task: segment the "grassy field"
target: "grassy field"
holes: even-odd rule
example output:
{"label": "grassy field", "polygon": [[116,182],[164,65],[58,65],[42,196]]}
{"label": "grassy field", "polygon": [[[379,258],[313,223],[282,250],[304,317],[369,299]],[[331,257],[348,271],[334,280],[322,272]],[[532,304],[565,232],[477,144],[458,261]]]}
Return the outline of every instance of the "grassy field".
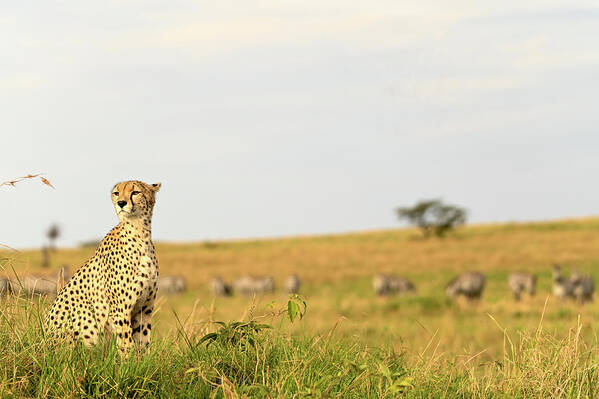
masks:
{"label": "grassy field", "polygon": [[[181,296],[160,297],[154,323],[156,342],[147,358],[132,358],[117,366],[109,362],[113,353],[110,344],[94,351],[52,349],[44,342],[34,322],[44,310],[43,300],[37,307],[24,300],[5,301],[0,328],[4,396],[99,396],[105,390],[110,397],[156,395],[165,383],[181,388],[181,392],[203,392],[195,397],[397,397],[598,397],[599,354],[596,335],[599,312],[596,304],[563,303],[550,296],[552,263],[599,278],[599,218],[538,223],[467,226],[446,239],[421,240],[416,230],[390,230],[337,235],[260,240],[156,244],[162,275],[182,274],[188,281],[189,291]],[[245,274],[273,275],[279,286],[290,273],[297,273],[302,280],[302,294],[308,305],[304,319],[291,324],[283,313],[287,299],[280,288],[275,295],[258,298],[212,298],[206,285],[211,277],[220,276],[228,281]],[[2,252],[5,273],[53,273],[63,263],[75,268],[93,254],[94,247],[57,251],[53,257],[51,270],[42,270],[40,251]],[[252,334],[256,346],[221,342],[207,347],[197,342],[203,335],[219,330],[214,321],[232,322],[254,320],[275,327]],[[442,288],[457,272],[479,270],[489,278],[481,303],[448,302]],[[372,274],[380,272],[401,274],[415,282],[418,292],[407,297],[376,298],[371,287]],[[520,270],[538,274],[537,296],[515,303],[507,288],[507,273]],[[42,378],[52,381],[70,368],[72,377],[60,390],[41,390]],[[52,351],[51,373],[39,375],[42,360],[48,362],[48,351]],[[27,376],[27,364],[38,372]],[[177,396],[174,388],[161,396]]]}

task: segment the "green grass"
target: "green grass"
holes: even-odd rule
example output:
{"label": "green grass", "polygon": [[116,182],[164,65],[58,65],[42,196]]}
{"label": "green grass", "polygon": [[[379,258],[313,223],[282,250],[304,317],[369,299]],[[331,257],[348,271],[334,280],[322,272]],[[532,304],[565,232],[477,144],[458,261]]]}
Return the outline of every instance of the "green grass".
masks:
{"label": "green grass", "polygon": [[201,340],[206,336],[204,328],[189,333],[181,326],[174,335],[155,340],[147,352],[134,352],[125,359],[121,359],[114,341],[102,342],[92,348],[48,341],[44,336],[40,320],[45,303],[10,297],[3,300],[0,322],[0,397],[41,397],[71,398],[80,397],[108,398],[139,397],[147,398],[302,397],[384,398],[393,397],[408,384],[401,357],[391,350],[364,346],[346,339],[337,339],[332,332],[326,335],[291,335],[282,327],[290,321],[283,318],[286,314],[279,310],[271,318],[275,328],[262,324],[252,329],[243,329],[247,324],[232,324],[236,329],[232,335],[230,325],[213,324],[212,340]]}
{"label": "green grass", "polygon": [[[450,356],[439,351],[438,337],[433,336],[425,349],[414,356],[407,356],[407,352],[398,353],[384,346],[369,346],[347,337],[337,337],[334,324],[326,335],[289,334],[289,321],[283,309],[272,309],[266,324],[264,318],[258,322],[212,323],[190,331],[182,323],[173,336],[156,338],[147,352],[137,350],[122,360],[114,341],[102,342],[92,348],[48,341],[39,323],[45,302],[8,297],[3,300],[0,318],[0,398],[232,398],[444,398],[468,397],[493,398],[596,398],[599,391],[599,347],[596,340],[586,341],[582,336],[583,325],[579,323],[562,338],[544,329],[542,319],[535,330],[507,331],[491,316],[488,321],[495,324],[502,337],[503,355],[493,361],[482,363],[475,361],[482,354]],[[418,304],[415,298],[405,298],[405,304]],[[297,323],[309,323],[309,312]]]}
{"label": "green grass", "polygon": [[[120,361],[113,342],[90,348],[54,346],[44,340],[39,323],[47,304],[18,299],[0,300],[0,397],[115,397],[381,398],[490,398],[599,398],[598,308],[595,302],[584,306],[551,298],[551,264],[560,262],[568,272],[576,268],[599,279],[599,218],[538,223],[468,226],[443,240],[421,240],[415,230],[393,230],[311,237],[201,243],[157,244],[161,275],[184,275],[188,281],[188,293],[159,298],[153,324],[153,343],[148,353]],[[304,319],[290,323],[285,314],[287,300],[281,291],[252,300],[241,296],[213,299],[206,286],[211,276],[220,275],[228,281],[243,274],[273,275],[279,286],[290,273],[298,273],[304,282],[301,291],[309,305]],[[80,265],[93,253],[93,248],[59,250],[53,254],[51,269],[42,269],[38,250],[0,253],[0,264],[7,274],[54,273],[61,264]],[[482,301],[474,304],[448,302],[442,288],[456,273],[478,269],[488,277]],[[412,295],[378,298],[372,293],[371,276],[380,272],[401,274],[414,282],[418,291]],[[533,271],[538,277],[537,296],[515,303],[506,285],[507,275],[513,270]],[[266,323],[273,327],[245,333],[243,339],[229,339],[231,323],[223,330],[214,320]],[[213,332],[220,338],[209,344],[200,340]]]}

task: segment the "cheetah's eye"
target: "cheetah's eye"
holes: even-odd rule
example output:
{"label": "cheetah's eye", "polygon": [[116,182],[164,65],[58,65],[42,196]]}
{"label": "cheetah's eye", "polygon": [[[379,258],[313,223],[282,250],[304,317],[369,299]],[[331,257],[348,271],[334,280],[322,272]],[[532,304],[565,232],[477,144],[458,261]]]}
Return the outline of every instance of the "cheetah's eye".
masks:
{"label": "cheetah's eye", "polygon": [[118,196],[119,194],[120,193],[116,191],[112,193],[114,194],[112,195]]}
{"label": "cheetah's eye", "polygon": [[134,191],[133,190],[132,195],[137,195],[141,193],[138,191]]}

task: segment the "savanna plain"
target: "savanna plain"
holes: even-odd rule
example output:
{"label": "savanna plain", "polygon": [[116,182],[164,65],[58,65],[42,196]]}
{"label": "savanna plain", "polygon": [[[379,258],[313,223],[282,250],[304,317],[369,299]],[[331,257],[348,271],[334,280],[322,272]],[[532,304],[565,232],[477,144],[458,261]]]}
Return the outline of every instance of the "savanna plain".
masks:
{"label": "savanna plain", "polygon": [[[599,344],[597,334],[599,307],[597,301],[582,305],[569,301],[561,301],[551,295],[551,268],[553,264],[599,278],[599,217],[547,222],[466,226],[442,239],[423,239],[417,230],[404,229],[273,239],[156,244],[161,276],[180,275],[187,279],[187,291],[181,295],[159,296],[153,322],[153,341],[149,350],[121,359],[112,341],[103,342],[93,348],[58,345],[45,339],[41,323],[51,298],[4,297],[0,302],[0,397],[181,397],[232,398],[236,397],[439,398],[443,397],[504,398],[599,398]],[[43,268],[40,250],[0,251],[1,273],[7,276],[34,274],[54,275],[62,264],[77,269],[95,252],[93,245],[72,249],[59,249],[52,253],[50,268]],[[244,275],[272,275],[278,286],[274,294],[255,297],[212,297],[207,283],[217,275],[229,282]],[[480,271],[487,276],[487,284],[480,302],[448,301],[443,290],[450,278],[464,271]],[[418,291],[410,295],[377,297],[372,289],[372,276],[377,273],[395,273],[413,281]],[[507,286],[507,275],[514,270],[537,274],[537,295],[515,302]],[[285,278],[295,272],[301,279],[300,299],[290,299],[304,316],[289,320],[290,300],[281,287]]]}

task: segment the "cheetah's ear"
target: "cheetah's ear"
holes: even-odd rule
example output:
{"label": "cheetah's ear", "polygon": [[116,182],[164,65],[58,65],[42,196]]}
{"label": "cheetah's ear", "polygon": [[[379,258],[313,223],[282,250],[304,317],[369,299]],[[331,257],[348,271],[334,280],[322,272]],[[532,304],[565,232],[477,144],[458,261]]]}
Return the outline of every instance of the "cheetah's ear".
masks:
{"label": "cheetah's ear", "polygon": [[149,185],[151,190],[155,192],[158,192],[161,186],[161,183],[155,183],[150,185]]}

